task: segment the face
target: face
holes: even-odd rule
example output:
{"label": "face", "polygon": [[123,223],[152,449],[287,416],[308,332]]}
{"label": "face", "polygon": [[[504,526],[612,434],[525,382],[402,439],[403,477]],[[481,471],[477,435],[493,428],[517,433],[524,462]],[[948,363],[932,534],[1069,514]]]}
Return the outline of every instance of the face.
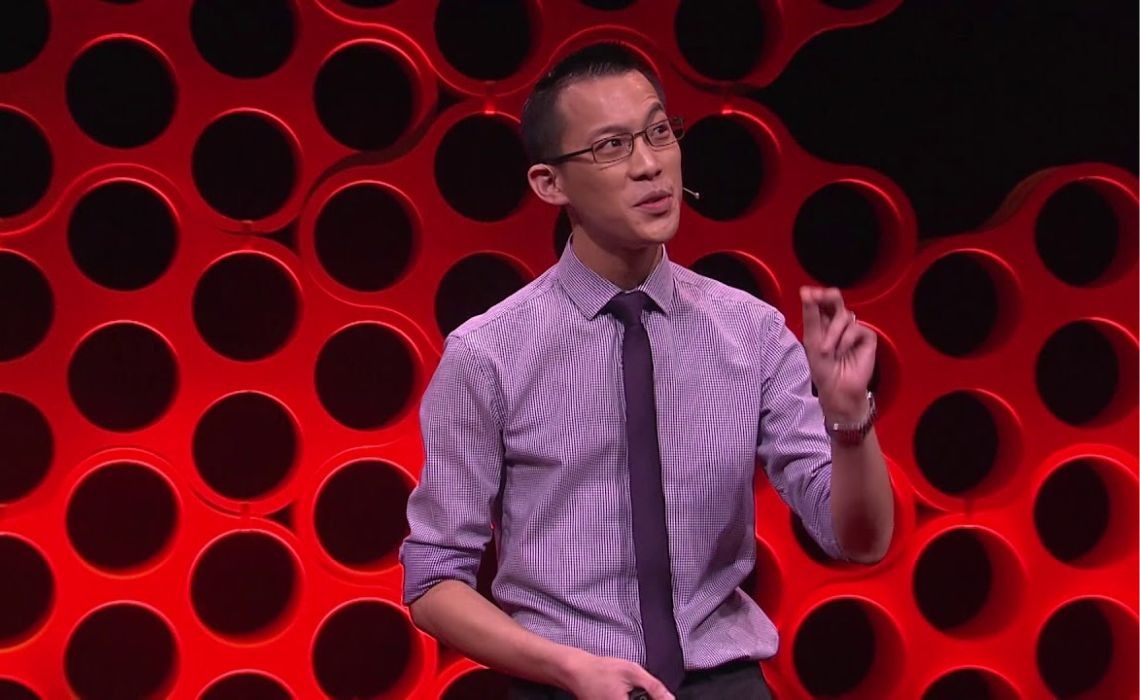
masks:
{"label": "face", "polygon": [[[589,236],[597,246],[616,253],[655,247],[672,239],[678,227],[681,193],[681,154],[677,142],[662,148],[651,147],[643,136],[639,136],[629,157],[613,163],[597,164],[589,152],[551,168],[555,191],[565,200],[553,202],[568,206],[578,234]],[[558,102],[563,126],[561,153],[585,148],[608,135],[624,132],[637,132],[667,116],[653,86],[639,71],[580,81],[563,89]]]}

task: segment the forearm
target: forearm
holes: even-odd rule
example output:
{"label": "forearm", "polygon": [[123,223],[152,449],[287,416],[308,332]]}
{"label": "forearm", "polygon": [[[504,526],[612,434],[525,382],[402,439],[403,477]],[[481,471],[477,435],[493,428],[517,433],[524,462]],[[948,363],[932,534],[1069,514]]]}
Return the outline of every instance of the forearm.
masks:
{"label": "forearm", "polygon": [[889,545],[893,531],[894,507],[891,486],[886,465],[875,432],[871,430],[860,445],[848,446],[832,443],[832,462],[830,500],[833,523],[836,537],[845,554],[853,560],[863,563],[874,563],[883,557]]}
{"label": "forearm", "polygon": [[448,580],[437,584],[410,606],[413,620],[418,627],[477,662],[507,674],[565,688],[571,675],[570,668],[585,653],[577,649],[554,643],[525,629],[471,587],[460,581]]}

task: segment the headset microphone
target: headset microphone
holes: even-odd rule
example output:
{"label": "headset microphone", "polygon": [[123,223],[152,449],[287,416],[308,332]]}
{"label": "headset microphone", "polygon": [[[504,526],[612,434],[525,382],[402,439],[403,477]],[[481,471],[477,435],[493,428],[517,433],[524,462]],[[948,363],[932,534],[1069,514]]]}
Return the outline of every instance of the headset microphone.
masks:
{"label": "headset microphone", "polygon": [[682,187],[682,191],[692,196],[696,200],[700,200],[701,196],[700,193],[684,187]]}

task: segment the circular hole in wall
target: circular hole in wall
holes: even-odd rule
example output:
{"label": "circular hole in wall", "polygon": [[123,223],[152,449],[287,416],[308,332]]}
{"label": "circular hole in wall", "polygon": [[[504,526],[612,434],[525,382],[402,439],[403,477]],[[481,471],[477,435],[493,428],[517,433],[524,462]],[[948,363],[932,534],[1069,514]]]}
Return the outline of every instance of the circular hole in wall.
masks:
{"label": "circular hole in wall", "polygon": [[98,567],[111,570],[121,570],[142,565],[157,555],[169,542],[176,527],[178,516],[178,505],[168,482],[150,467],[128,462],[116,462],[102,467],[85,477],[72,494],[67,507],[67,532],[72,545],[83,559]]}
{"label": "circular hole in wall", "polygon": [[529,188],[526,178],[528,162],[516,125],[503,118],[490,116],[470,116],[453,125],[442,138],[435,155],[434,166],[435,181],[446,202],[458,213],[474,221],[489,222],[504,219],[518,208]]}
{"label": "circular hole in wall", "polygon": [[266,494],[280,484],[287,476],[297,459],[298,439],[296,426],[287,409],[271,396],[253,392],[244,392],[225,397],[214,404],[204,413],[194,431],[193,450],[195,466],[207,485],[225,497],[237,500],[255,498]]}
{"label": "circular hole in wall", "polygon": [[71,115],[82,131],[100,144],[121,148],[137,147],[154,140],[167,128],[174,114],[176,99],[174,80],[164,59],[150,46],[131,39],[108,39],[89,47],[75,61],[68,72],[66,84],[67,104]]}
{"label": "circular hole in wall", "polygon": [[406,339],[396,331],[379,324],[364,323],[351,326],[336,333],[322,347],[317,362],[315,376],[317,392],[323,406],[337,421],[351,428],[365,430],[378,428],[395,420],[411,401],[416,379],[416,362]]}
{"label": "circular hole in wall", "polygon": [[327,618],[318,630],[313,649],[313,666],[319,686],[328,695],[334,697],[371,697],[390,692],[399,685],[413,661],[413,646],[416,642],[408,619],[393,606],[376,601],[358,601],[342,607]]}
{"label": "circular hole in wall", "polygon": [[65,655],[65,671],[72,690],[80,697],[100,700],[127,697],[146,697],[159,692],[172,676],[177,660],[177,651],[172,631],[164,620],[147,608],[128,603],[120,603],[104,607],[90,614],[82,621],[68,640]]}
{"label": "circular hole in wall", "polygon": [[0,571],[5,572],[0,578],[0,648],[27,636],[39,627],[49,613],[55,593],[55,582],[50,566],[41,553],[24,540],[11,536],[1,535],[0,540]]}
{"label": "circular hole in wall", "polygon": [[362,182],[340,190],[325,203],[316,221],[314,232],[316,254],[322,266],[337,282],[355,290],[369,292],[381,290],[394,284],[408,270],[417,234],[417,227],[411,214],[401,198],[386,188]]}
{"label": "circular hole in wall", "polygon": [[190,595],[195,612],[205,625],[217,633],[230,636],[250,635],[264,630],[282,617],[296,593],[298,572],[292,553],[281,541],[269,535],[253,532],[241,532],[227,535],[211,543],[198,559],[191,574]]}
{"label": "circular hole in wall", "polygon": [[318,494],[314,516],[317,535],[322,547],[339,563],[352,567],[374,567],[394,562],[399,545],[409,532],[406,519],[407,501],[413,486],[408,476],[396,466],[379,460],[359,460],[339,469],[326,481]]}
{"label": "circular hole in wall", "polygon": [[223,215],[238,220],[254,220],[263,218],[280,210],[292,192],[297,178],[297,167],[292,139],[275,121],[262,114],[250,112],[236,112],[221,117],[206,127],[195,144],[192,159],[192,172],[195,185],[204,200],[214,209]]}
{"label": "circular hole in wall", "polygon": [[436,10],[434,30],[437,43],[444,58],[461,73],[478,80],[500,80],[511,76],[522,64],[531,49],[531,39],[535,32],[531,19],[531,10],[526,0],[499,0],[489,3],[471,3],[466,0],[440,0]]}
{"label": "circular hole in wall", "polygon": [[194,290],[193,307],[195,326],[206,343],[215,351],[231,359],[246,361],[262,359],[282,349],[291,337],[298,321],[300,303],[294,280],[288,270],[269,257],[253,253],[238,253],[226,257],[214,263],[203,273]]}
{"label": "circular hole in wall", "polygon": [[0,299],[20,299],[18,304],[11,303],[0,305],[0,361],[8,361],[24,356],[36,348],[48,333],[54,316],[54,297],[50,284],[41,270],[29,260],[14,253],[0,252]]}
{"label": "circular hole in wall", "polygon": [[744,77],[757,65],[763,48],[766,20],[760,3],[750,0],[680,0],[674,20],[674,31],[677,44],[685,60],[702,75],[717,80],[736,80]]}
{"label": "circular hole in wall", "polygon": [[55,449],[53,432],[43,413],[34,405],[21,397],[10,394],[0,393],[0,454],[4,455],[5,466],[0,472],[0,503],[15,501],[27,495],[41,483],[50,469],[54,456]]}
{"label": "circular hole in wall", "polygon": [[135,182],[117,181],[101,185],[82,196],[72,212],[68,230],[68,245],[73,259],[82,272],[91,280],[107,288],[124,291],[140,289],[158,280],[168,268],[174,256],[177,239],[176,221],[166,201],[155,190]]}
{"label": "circular hole in wall", "polygon": [[128,431],[141,428],[155,421],[165,413],[174,397],[178,381],[177,361],[165,340],[149,328],[133,323],[116,323],[101,328],[88,335],[74,352],[68,370],[68,380],[71,397],[82,414],[95,425],[109,430]]}
{"label": "circular hole in wall", "polygon": [[406,62],[392,52],[372,43],[357,43],[338,50],[324,62],[315,78],[313,98],[319,119],[328,133],[347,147],[360,150],[382,149],[392,145],[406,132],[412,121],[416,103],[415,89]]}
{"label": "circular hole in wall", "polygon": [[256,78],[270,74],[282,66],[291,54],[295,38],[295,19],[291,2],[287,0],[194,0],[191,12],[191,35],[198,51],[208,63],[221,72],[239,78]]}

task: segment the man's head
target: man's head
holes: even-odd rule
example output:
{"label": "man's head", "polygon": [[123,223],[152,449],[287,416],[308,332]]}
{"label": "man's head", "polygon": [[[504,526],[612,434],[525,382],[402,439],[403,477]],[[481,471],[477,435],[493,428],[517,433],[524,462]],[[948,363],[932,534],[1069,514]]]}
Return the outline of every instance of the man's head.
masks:
{"label": "man's head", "polygon": [[[599,247],[614,252],[652,247],[670,240],[677,228],[681,192],[680,151],[674,136],[677,125],[668,122],[663,91],[655,75],[635,53],[616,44],[602,44],[583,49],[560,62],[537,84],[522,113],[522,138],[533,163],[528,173],[530,185],[539,197],[552,204],[566,206],[572,225]],[[622,134],[635,134],[631,144]]]}

